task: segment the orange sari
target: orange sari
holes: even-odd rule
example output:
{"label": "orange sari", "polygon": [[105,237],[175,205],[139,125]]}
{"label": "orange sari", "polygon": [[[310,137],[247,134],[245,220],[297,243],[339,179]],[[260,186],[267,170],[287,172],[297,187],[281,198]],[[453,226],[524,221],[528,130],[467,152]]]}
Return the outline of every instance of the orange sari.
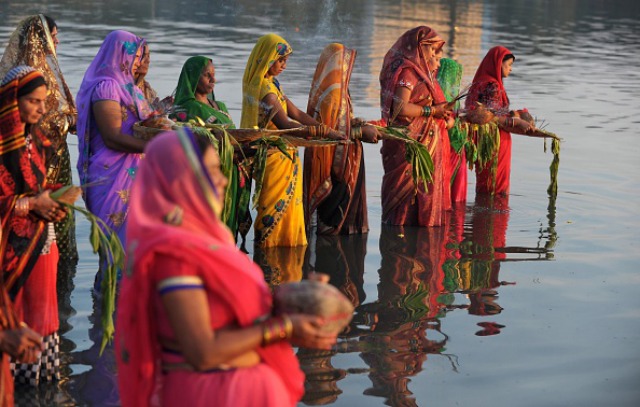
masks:
{"label": "orange sari", "polygon": [[[305,148],[304,171],[304,187],[305,221],[309,226],[311,217],[317,210],[318,222],[317,234],[342,234],[365,233],[369,231],[367,214],[363,149],[360,140],[333,146]],[[356,51],[337,43],[332,43],[325,48],[320,57],[311,87],[307,111],[310,116],[324,124],[345,134],[349,134],[351,129],[352,108],[348,87],[356,55]]]}

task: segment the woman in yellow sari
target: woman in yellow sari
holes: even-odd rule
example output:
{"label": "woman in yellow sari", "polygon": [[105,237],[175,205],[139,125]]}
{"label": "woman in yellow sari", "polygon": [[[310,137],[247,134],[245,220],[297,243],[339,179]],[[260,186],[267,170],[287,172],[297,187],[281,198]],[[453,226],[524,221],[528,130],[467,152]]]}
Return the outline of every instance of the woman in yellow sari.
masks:
{"label": "woman in yellow sari", "polygon": [[[299,134],[311,138],[344,138],[341,134],[322,125],[297,107],[284,95],[276,78],[287,67],[287,61],[292,50],[289,44],[281,37],[275,34],[267,34],[258,39],[248,60],[243,77],[243,99],[241,128],[291,129],[302,127]],[[277,148],[273,148],[268,152],[261,191],[259,196],[255,229],[255,242],[260,247],[292,246],[307,246],[302,199],[302,171],[297,149],[289,147],[286,155]]]}

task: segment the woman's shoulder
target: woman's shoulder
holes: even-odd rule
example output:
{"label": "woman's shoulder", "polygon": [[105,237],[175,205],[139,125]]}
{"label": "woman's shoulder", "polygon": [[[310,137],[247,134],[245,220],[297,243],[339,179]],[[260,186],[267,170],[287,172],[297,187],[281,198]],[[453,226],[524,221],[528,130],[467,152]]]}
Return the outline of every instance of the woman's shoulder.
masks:
{"label": "woman's shoulder", "polygon": [[92,96],[92,101],[94,102],[104,100],[109,100],[120,101],[120,85],[114,80],[108,79],[104,79],[97,83],[96,84]]}

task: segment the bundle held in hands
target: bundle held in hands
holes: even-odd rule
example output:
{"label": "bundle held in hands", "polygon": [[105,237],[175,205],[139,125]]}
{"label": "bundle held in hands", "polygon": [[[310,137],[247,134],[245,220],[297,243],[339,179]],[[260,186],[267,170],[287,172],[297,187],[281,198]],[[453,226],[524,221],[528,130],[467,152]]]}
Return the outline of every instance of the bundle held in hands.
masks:
{"label": "bundle held in hands", "polygon": [[274,289],[274,312],[276,315],[283,314],[292,314],[299,313],[323,317],[326,322],[322,329],[326,332],[336,334],[341,332],[350,322],[353,316],[354,307],[347,297],[332,285],[310,280],[304,280],[299,282],[293,282],[281,284]]}

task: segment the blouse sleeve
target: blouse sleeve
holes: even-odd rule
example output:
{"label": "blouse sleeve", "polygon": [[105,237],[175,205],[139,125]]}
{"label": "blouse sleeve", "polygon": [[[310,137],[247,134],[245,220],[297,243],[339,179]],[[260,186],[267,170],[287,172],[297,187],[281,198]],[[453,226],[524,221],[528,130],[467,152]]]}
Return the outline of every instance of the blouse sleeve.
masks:
{"label": "blouse sleeve", "polygon": [[492,109],[498,109],[502,108],[501,103],[502,105],[501,95],[498,93],[500,92],[497,84],[493,82],[489,82],[483,89],[479,91],[478,96],[478,102]]}
{"label": "blouse sleeve", "polygon": [[401,87],[405,87],[411,91],[414,89],[417,84],[418,80],[417,76],[414,73],[407,69],[403,69],[398,77],[398,81],[396,85],[396,89]]}
{"label": "blouse sleeve", "polygon": [[154,262],[153,283],[158,293],[162,295],[178,290],[183,290],[204,289],[203,281],[199,275],[198,267],[189,262],[185,262],[169,255],[159,255]]}
{"label": "blouse sleeve", "polygon": [[100,101],[109,100],[113,101],[120,102],[120,96],[118,92],[118,86],[116,82],[110,81],[102,81],[96,85],[95,89],[92,96],[91,101],[93,103]]}

